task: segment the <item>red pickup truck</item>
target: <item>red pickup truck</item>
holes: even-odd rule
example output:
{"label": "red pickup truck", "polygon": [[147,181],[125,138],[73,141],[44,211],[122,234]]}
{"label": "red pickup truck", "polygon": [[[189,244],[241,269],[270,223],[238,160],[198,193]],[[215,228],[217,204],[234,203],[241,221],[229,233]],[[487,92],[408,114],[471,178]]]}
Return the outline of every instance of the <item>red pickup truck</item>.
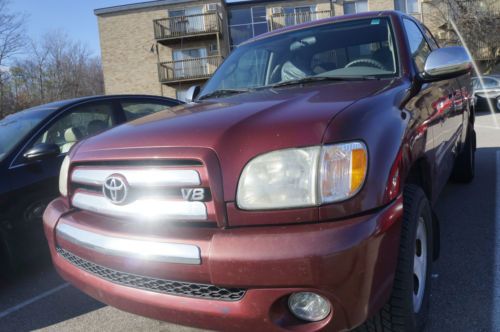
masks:
{"label": "red pickup truck", "polygon": [[66,280],[98,300],[127,311],[180,324],[224,331],[338,331],[356,328],[374,331],[417,331],[423,329],[429,308],[430,272],[439,250],[439,224],[431,209],[451,175],[455,181],[468,182],[474,177],[475,130],[470,81],[471,61],[463,47],[440,48],[427,29],[412,17],[396,12],[371,12],[311,22],[261,35],[236,48],[201,90],[195,87],[189,90],[191,103],[125,124],[77,144],[66,158],[60,171],[60,197],[51,203],[44,214],[44,226],[54,265]]}

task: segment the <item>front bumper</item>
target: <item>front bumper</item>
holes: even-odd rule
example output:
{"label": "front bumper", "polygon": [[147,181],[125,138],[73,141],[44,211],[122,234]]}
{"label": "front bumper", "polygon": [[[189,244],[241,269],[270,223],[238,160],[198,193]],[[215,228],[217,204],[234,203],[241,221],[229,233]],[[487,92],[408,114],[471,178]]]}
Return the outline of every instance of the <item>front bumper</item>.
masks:
{"label": "front bumper", "polygon": [[[57,199],[50,204],[44,215],[44,226],[54,264],[63,278],[94,298],[121,309],[141,315],[185,325],[224,331],[277,331],[285,329],[299,331],[325,330],[337,331],[349,329],[359,325],[383,305],[390,295],[397,261],[403,204],[400,197],[389,205],[375,213],[338,221],[287,226],[253,227],[227,229],[177,226],[167,227],[153,233],[141,226],[121,225],[130,235],[119,234],[115,225],[121,221],[98,217],[79,211],[70,210],[63,199]],[[60,228],[74,227],[104,237],[126,237],[134,241],[152,241],[196,246],[200,251],[201,264],[155,260],[155,256],[134,257],[127,252],[107,253],[61,236]],[[214,298],[204,298],[174,295],[145,288],[128,286],[105,278],[91,269],[86,270],[61,255],[62,249],[103,268],[127,274],[206,285],[227,289],[245,289],[242,299],[228,301]],[[333,309],[327,319],[314,323],[307,323],[295,318],[287,309],[287,297],[296,291],[311,291],[321,294],[329,300]]]}

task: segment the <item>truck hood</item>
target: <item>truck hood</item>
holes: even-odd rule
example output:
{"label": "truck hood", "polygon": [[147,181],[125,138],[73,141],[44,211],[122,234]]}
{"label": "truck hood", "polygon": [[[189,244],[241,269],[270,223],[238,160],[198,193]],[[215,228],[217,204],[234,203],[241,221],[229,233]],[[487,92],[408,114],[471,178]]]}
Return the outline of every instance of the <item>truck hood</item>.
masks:
{"label": "truck hood", "polygon": [[[221,165],[225,180],[235,183],[245,164],[257,155],[274,150],[292,147],[311,146],[321,144],[325,129],[336,115],[359,99],[367,97],[386,87],[391,80],[371,80],[342,82],[315,83],[304,86],[293,86],[276,89],[262,90],[181,106],[124,124],[82,142],[72,157],[80,161],[95,159],[97,155],[103,156],[105,150],[124,151],[120,153],[125,159],[134,158],[134,153],[137,149],[178,147],[193,148],[205,148],[215,151]],[[225,186],[225,190],[234,190]]]}

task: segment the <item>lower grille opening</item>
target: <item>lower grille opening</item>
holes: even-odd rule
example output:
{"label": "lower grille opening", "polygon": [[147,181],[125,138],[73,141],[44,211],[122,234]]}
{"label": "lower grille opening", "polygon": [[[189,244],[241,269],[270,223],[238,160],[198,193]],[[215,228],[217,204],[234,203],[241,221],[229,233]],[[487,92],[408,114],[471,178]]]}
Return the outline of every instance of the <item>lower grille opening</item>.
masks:
{"label": "lower grille opening", "polygon": [[83,270],[99,277],[114,283],[130,287],[142,289],[154,292],[163,293],[173,295],[208,299],[226,301],[239,301],[245,294],[247,290],[236,288],[226,288],[210,285],[160,279],[132,274],[118,271],[95,264],[77,256],[62,248],[58,247],[55,250],[70,263]]}

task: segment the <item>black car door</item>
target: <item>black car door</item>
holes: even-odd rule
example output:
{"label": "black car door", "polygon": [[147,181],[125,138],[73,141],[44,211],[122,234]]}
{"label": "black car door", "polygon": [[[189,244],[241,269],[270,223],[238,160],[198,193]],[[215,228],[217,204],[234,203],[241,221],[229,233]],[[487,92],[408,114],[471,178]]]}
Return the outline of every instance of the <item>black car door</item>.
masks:
{"label": "black car door", "polygon": [[[26,146],[20,152],[7,171],[12,190],[9,194],[10,206],[9,217],[11,221],[13,231],[11,235],[15,237],[22,237],[24,241],[13,241],[20,246],[17,251],[27,249],[23,244],[29,238],[34,241],[43,241],[43,235],[41,221],[41,217],[46,206],[51,200],[58,196],[58,174],[63,158],[69,150],[76,142],[113,126],[117,124],[117,111],[115,105],[109,101],[101,101],[99,102],[88,102],[76,105],[61,112],[51,120],[39,131],[34,135]],[[41,143],[58,145],[61,153],[57,156],[49,157],[41,160],[29,161],[23,156],[26,151]],[[33,241],[28,248],[32,247]]]}

